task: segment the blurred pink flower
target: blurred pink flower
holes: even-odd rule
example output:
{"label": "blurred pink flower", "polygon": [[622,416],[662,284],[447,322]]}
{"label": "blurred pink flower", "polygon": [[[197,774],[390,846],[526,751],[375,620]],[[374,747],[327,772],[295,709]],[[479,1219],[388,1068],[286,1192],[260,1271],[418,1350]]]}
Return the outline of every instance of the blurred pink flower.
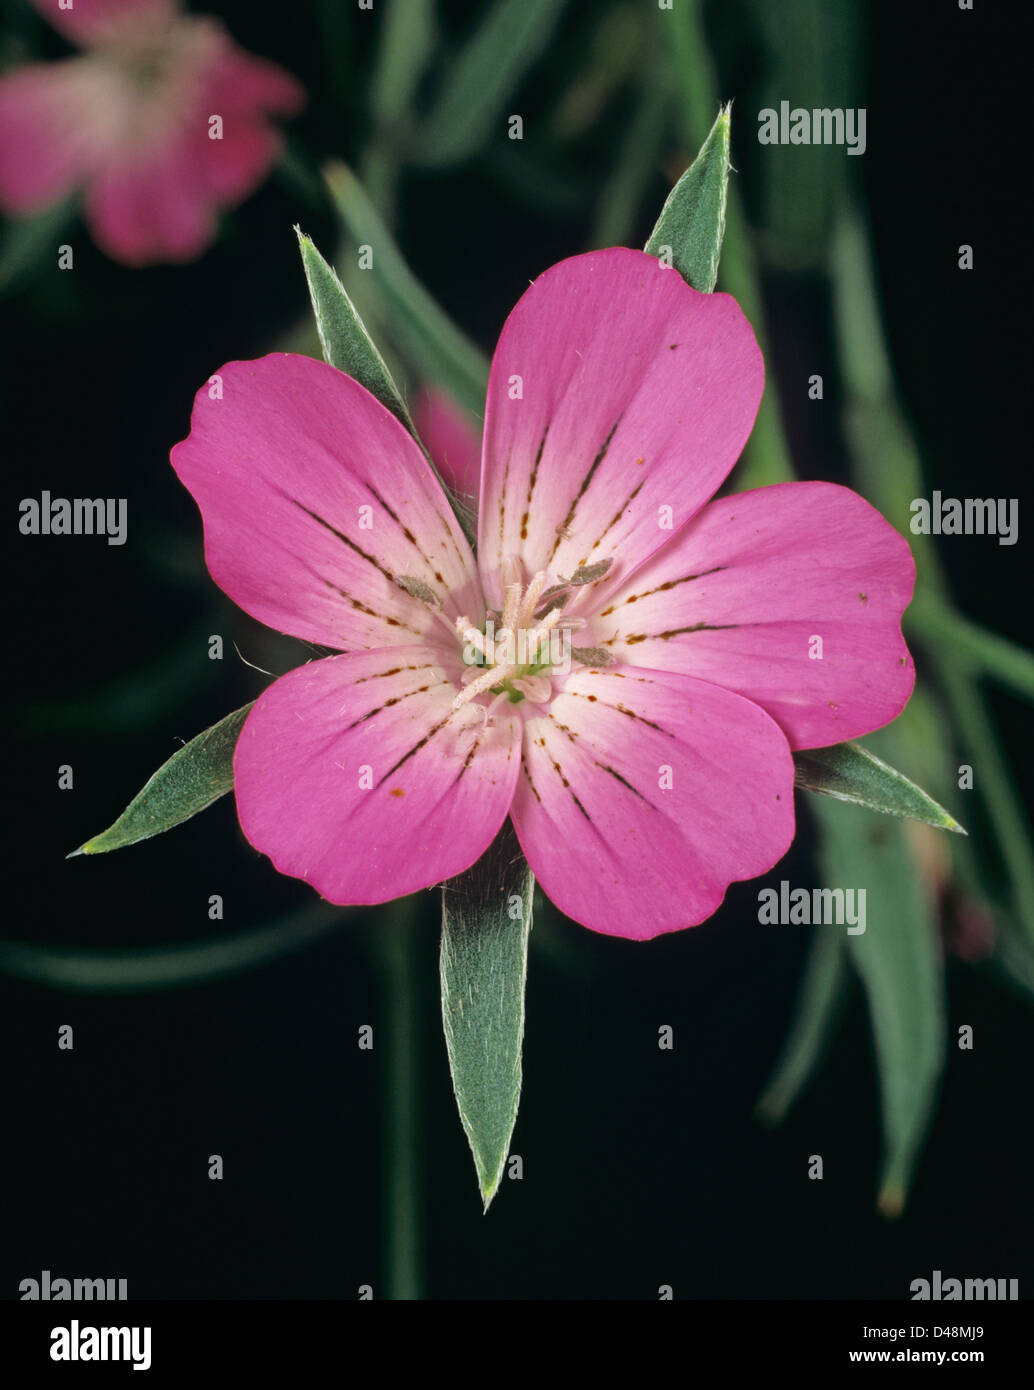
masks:
{"label": "blurred pink flower", "polygon": [[39,212],[81,186],[85,193],[85,217],[99,246],[115,259],[136,266],[162,261],[185,262],[198,256],[213,238],[217,211],[240,202],[264,180],[279,150],[279,136],[268,117],[295,113],[304,102],[304,90],[287,72],[238,48],[218,20],[182,14],[174,0],[32,0],[38,10],[84,53],[58,62],[29,64],[0,79],[0,206],[14,215]]}
{"label": "blurred pink flower", "polygon": [[455,497],[476,514],[480,480],[481,452],[481,438],[468,417],[450,395],[435,388],[425,388],[417,396],[413,409],[413,422],[419,436],[427,448],[442,480]]}

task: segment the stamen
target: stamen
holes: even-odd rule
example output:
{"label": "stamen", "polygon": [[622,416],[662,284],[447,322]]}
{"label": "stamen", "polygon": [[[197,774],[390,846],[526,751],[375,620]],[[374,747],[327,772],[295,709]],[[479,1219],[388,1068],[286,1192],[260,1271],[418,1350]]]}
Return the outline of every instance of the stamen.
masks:
{"label": "stamen", "polygon": [[534,619],[534,613],[543,592],[547,585],[548,577],[545,571],[539,571],[533,578],[526,591],[520,606],[517,622],[520,627],[528,627]]}
{"label": "stamen", "polygon": [[482,672],[453,699],[451,707],[455,710],[467,703],[476,696],[505,680],[517,672],[519,668],[511,666],[501,666]]}
{"label": "stamen", "polygon": [[512,631],[517,623],[521,604],[521,585],[518,583],[507,586],[504,597],[504,605],[501,626]]}

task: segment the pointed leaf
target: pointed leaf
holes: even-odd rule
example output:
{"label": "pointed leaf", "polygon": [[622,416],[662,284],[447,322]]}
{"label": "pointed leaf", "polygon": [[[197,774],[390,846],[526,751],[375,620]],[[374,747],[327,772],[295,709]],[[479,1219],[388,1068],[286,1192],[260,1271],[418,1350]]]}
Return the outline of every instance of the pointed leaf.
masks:
{"label": "pointed leaf", "polygon": [[757,1108],[760,1117],[771,1124],[781,1120],[807,1082],[820,1058],[831,1033],[844,995],[848,972],[844,937],[817,927],[812,942],[790,1032],[767,1088],[759,1100]]}
{"label": "pointed leaf", "polygon": [[534,882],[509,820],[491,847],[471,869],[443,885],[443,915],[440,962],[443,1019],[451,1072],[461,1120],[473,1153],[485,1211],[497,1192],[508,1153],[520,1098],[525,986]]}
{"label": "pointed leaf", "polygon": [[[865,931],[847,935],[849,955],[865,989],[876,1050],[883,1122],[884,1154],[879,1206],[886,1216],[897,1216],[903,1207],[911,1175],[931,1117],[945,1050],[945,1013],[943,973],[930,903],[923,882],[910,861],[905,825],[890,821],[865,823],[863,813],[824,797],[813,806],[822,828],[821,864],[824,884],[834,888],[865,889]],[[827,924],[821,931],[844,930]]]}
{"label": "pointed leaf", "polygon": [[843,801],[852,802],[887,815],[913,819],[938,828],[966,835],[965,830],[946,810],[906,777],[857,743],[847,742],[836,746],[794,752],[795,784],[801,788]]}
{"label": "pointed leaf", "polygon": [[165,831],[197,814],[233,787],[233,752],[242,727],[251,707],[250,703],[228,715],[183,746],[153,775],[112,826],[89,840],[71,855],[102,853],[130,845]]}
{"label": "pointed leaf", "polygon": [[329,364],[351,376],[368,390],[413,433],[413,426],[403,399],[385,363],[333,268],[327,263],[311,240],[296,227],[302,260],[324,357]]}
{"label": "pointed leaf", "polygon": [[730,106],[723,106],[693,164],[685,171],[670,193],[645,248],[647,253],[660,257],[667,257],[690,285],[702,292],[712,292],[715,288],[725,227],[730,161]]}

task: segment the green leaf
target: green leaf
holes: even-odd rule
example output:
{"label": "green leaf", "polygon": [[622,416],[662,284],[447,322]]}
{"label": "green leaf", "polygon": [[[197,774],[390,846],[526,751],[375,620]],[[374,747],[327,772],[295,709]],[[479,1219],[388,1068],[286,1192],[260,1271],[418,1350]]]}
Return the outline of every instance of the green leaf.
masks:
{"label": "green leaf", "polygon": [[460,1117],[472,1149],[485,1211],[498,1190],[516,1119],[521,1087],[521,1055],[525,1014],[524,999],[534,883],[509,820],[486,854],[468,871],[443,885],[443,913],[440,966],[443,1018],[449,1061]]}
{"label": "green leaf", "polygon": [[[931,1116],[945,1051],[945,1016],[943,974],[936,931],[926,890],[910,859],[905,826],[889,820],[860,825],[857,810],[822,798],[813,807],[822,828],[821,864],[824,882],[831,887],[866,889],[865,931],[848,935],[848,953],[865,989],[874,1039],[879,1074],[884,1143],[884,1157],[879,1205],[885,1215],[896,1216],[901,1211],[919,1149]],[[834,926],[823,926],[822,931],[845,930]]]}
{"label": "green leaf", "polygon": [[794,752],[795,784],[801,788],[843,801],[854,803],[884,814],[916,820],[940,829],[966,834],[965,830],[946,810],[906,777],[857,743],[848,742],[830,747]]}
{"label": "green leaf", "polygon": [[74,198],[68,198],[41,213],[31,217],[15,219],[7,224],[0,251],[0,294],[5,294],[16,289],[32,275],[46,267],[56,269],[59,246],[66,242],[76,219],[76,206]]}
{"label": "green leaf", "polygon": [[781,1120],[807,1082],[831,1034],[845,991],[847,976],[846,944],[842,935],[817,927],[811,947],[790,1032],[770,1081],[757,1106],[759,1117],[773,1125]]}
{"label": "green leaf", "polygon": [[440,166],[461,161],[475,152],[490,135],[509,97],[545,46],[563,8],[564,0],[496,0],[448,69],[439,97],[422,123],[416,158],[426,166]]}
{"label": "green leaf", "polygon": [[691,286],[702,292],[712,292],[717,282],[718,268],[725,228],[730,162],[730,106],[722,107],[707,138],[693,163],[683,174],[670,193],[644,250],[654,256],[667,257]]}
{"label": "green leaf", "polygon": [[69,856],[103,853],[133,844],[165,831],[198,814],[233,787],[233,752],[243,724],[252,706],[252,702],[228,715],[187,743],[159,768],[120,816],[109,828],[89,840]]}
{"label": "green leaf", "polygon": [[293,917],[199,942],[128,949],[42,946],[32,942],[0,941],[0,969],[10,975],[43,986],[84,993],[123,994],[190,987],[233,976],[281,958],[334,932],[341,924],[343,910],[319,901]]}
{"label": "green leaf", "polygon": [[374,344],[352,302],[334,270],[326,261],[310,239],[295,227],[324,358],[331,365],[351,376],[369,391],[413,433],[413,426],[404,401],[381,355]]}
{"label": "green leaf", "polygon": [[372,263],[368,275],[382,300],[389,329],[415,372],[425,381],[440,385],[465,409],[478,418],[483,414],[489,364],[486,358],[441,309],[409,269],[385,225],[357,179],[346,166],[333,162],[326,169],[327,184],[344,228],[357,245],[371,247]]}

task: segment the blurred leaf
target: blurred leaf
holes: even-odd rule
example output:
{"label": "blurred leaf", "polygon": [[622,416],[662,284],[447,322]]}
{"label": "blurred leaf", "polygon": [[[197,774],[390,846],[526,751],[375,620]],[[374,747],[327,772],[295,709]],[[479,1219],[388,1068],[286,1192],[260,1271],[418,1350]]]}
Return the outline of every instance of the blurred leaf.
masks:
{"label": "blurred leaf", "polygon": [[[865,225],[856,207],[848,203],[840,217],[833,242],[832,271],[839,360],[844,379],[845,430],[851,450],[854,485],[902,530],[906,528],[912,499],[925,492],[918,449],[898,403],[878,309],[879,294]],[[932,538],[921,534],[910,537],[917,564],[917,610],[910,621],[910,632],[920,640],[946,699],[960,759],[980,771],[975,787],[989,818],[1008,876],[1012,911],[1034,943],[1034,854],[1024,813],[974,675],[974,654],[967,636],[947,632],[932,604],[941,604],[940,616],[950,612],[945,584]],[[981,658],[999,662],[998,677],[1016,685],[1017,663],[996,644],[981,643]],[[984,898],[991,900],[1000,895],[1000,882],[978,861]]]}
{"label": "blurred leaf", "polygon": [[839,745],[794,752],[795,784],[803,789],[862,806],[887,815],[913,819],[938,828],[966,834],[960,824],[934,800],[902,774],[857,743],[847,742]]}
{"label": "blurred leaf", "polygon": [[324,259],[311,240],[295,227],[324,358],[328,363],[351,376],[367,389],[413,434],[413,426],[406,406],[380,354],[334,270]]}
{"label": "blurred leaf", "polygon": [[874,1038],[883,1118],[884,1154],[879,1205],[885,1215],[896,1216],[903,1207],[916,1159],[931,1117],[945,1050],[943,973],[930,905],[921,881],[910,860],[903,825],[892,821],[871,822],[869,827],[859,827],[859,811],[827,798],[818,798],[813,808],[822,829],[820,860],[824,885],[866,890],[865,931],[847,936],[847,950],[864,986]]}
{"label": "blurred leaf", "polygon": [[383,301],[390,330],[421,379],[441,386],[465,409],[480,419],[483,413],[489,362],[442,310],[410,271],[384,224],[356,178],[346,166],[334,162],[325,170],[328,186],[345,229],[356,244],[372,248],[372,268],[362,273],[370,276]]}
{"label": "blurred leaf", "polygon": [[949,605],[934,597],[928,595],[920,598],[909,610],[906,621],[923,639],[936,642],[950,651],[956,664],[967,667],[971,672],[981,672],[1030,701],[1034,701],[1034,655],[1025,649],[958,614]]}
{"label": "blurred leaf", "polygon": [[41,946],[28,942],[0,941],[0,971],[35,984],[77,992],[119,994],[182,988],[233,976],[284,957],[335,931],[341,924],[343,909],[318,901],[294,916],[251,929],[191,943],[131,949],[113,949]]}
{"label": "blurred leaf", "polygon": [[595,224],[589,239],[591,249],[629,244],[648,182],[656,175],[661,146],[666,134],[667,120],[671,104],[671,94],[665,73],[657,71],[657,64],[652,64],[643,73],[635,110],[619,146],[617,157],[601,191]]}
{"label": "blurred leaf", "polygon": [[233,751],[252,702],[226,716],[186,744],[159,768],[111,827],[89,840],[70,856],[106,852],[130,845],[165,831],[197,814],[231,789],[233,785]]}
{"label": "blurred leaf", "polygon": [[525,1012],[525,989],[534,882],[509,820],[492,846],[473,867],[444,885],[440,966],[443,1022],[453,1083],[461,1120],[472,1149],[485,1211],[499,1188],[516,1119],[521,1089],[521,1057]]}
{"label": "blurred leaf", "polygon": [[[683,0],[671,10],[654,9],[654,17],[660,33],[662,50],[668,55],[671,77],[682,107],[684,137],[690,150],[704,137],[720,95],[702,18],[700,0]],[[734,297],[750,323],[764,357],[769,355],[760,280],[741,202],[734,185],[728,191],[727,217],[720,276],[721,289]],[[794,471],[784,432],[778,392],[770,390],[764,392],[755,424],[738,466],[737,483],[743,490],[793,479]]]}
{"label": "blurred leaf", "polygon": [[847,957],[845,937],[839,933],[819,926],[815,930],[789,1036],[768,1084],[758,1103],[759,1117],[770,1123],[777,1123],[782,1119],[808,1080],[822,1053],[833,1028],[847,981]]}
{"label": "blurred leaf", "polygon": [[389,126],[405,114],[412,101],[421,76],[431,55],[435,33],[434,0],[405,0],[405,4],[388,4],[381,20],[377,59],[370,90],[370,110],[380,126]]}
{"label": "blurred leaf", "polygon": [[[773,5],[770,0],[749,0],[744,19],[753,31],[744,40],[755,57],[757,77],[753,110],[778,109],[782,98],[792,97],[791,105],[809,109],[856,109],[866,104],[860,72],[863,49],[858,0],[801,0],[791,5]],[[809,148],[778,144],[764,147],[763,157],[752,162],[749,173],[757,202],[756,235],[768,263],[785,270],[821,269],[841,193],[857,159],[848,155],[846,146],[816,141]]]}
{"label": "blurred leaf", "polygon": [[470,156],[486,141],[511,95],[544,48],[564,6],[564,0],[495,0],[449,67],[434,105],[422,123],[415,158],[428,167],[455,163]]}
{"label": "blurred leaf", "polygon": [[74,198],[68,198],[43,212],[31,217],[15,219],[8,222],[0,249],[0,294],[5,294],[18,288],[21,282],[48,263],[56,269],[59,247],[66,239],[76,217],[76,204]]}
{"label": "blurred leaf", "polygon": [[702,292],[712,292],[717,282],[718,268],[725,228],[729,167],[730,131],[730,106],[723,106],[695,160],[683,174],[670,193],[645,248],[647,253],[660,257],[668,251],[674,265],[690,285]]}

